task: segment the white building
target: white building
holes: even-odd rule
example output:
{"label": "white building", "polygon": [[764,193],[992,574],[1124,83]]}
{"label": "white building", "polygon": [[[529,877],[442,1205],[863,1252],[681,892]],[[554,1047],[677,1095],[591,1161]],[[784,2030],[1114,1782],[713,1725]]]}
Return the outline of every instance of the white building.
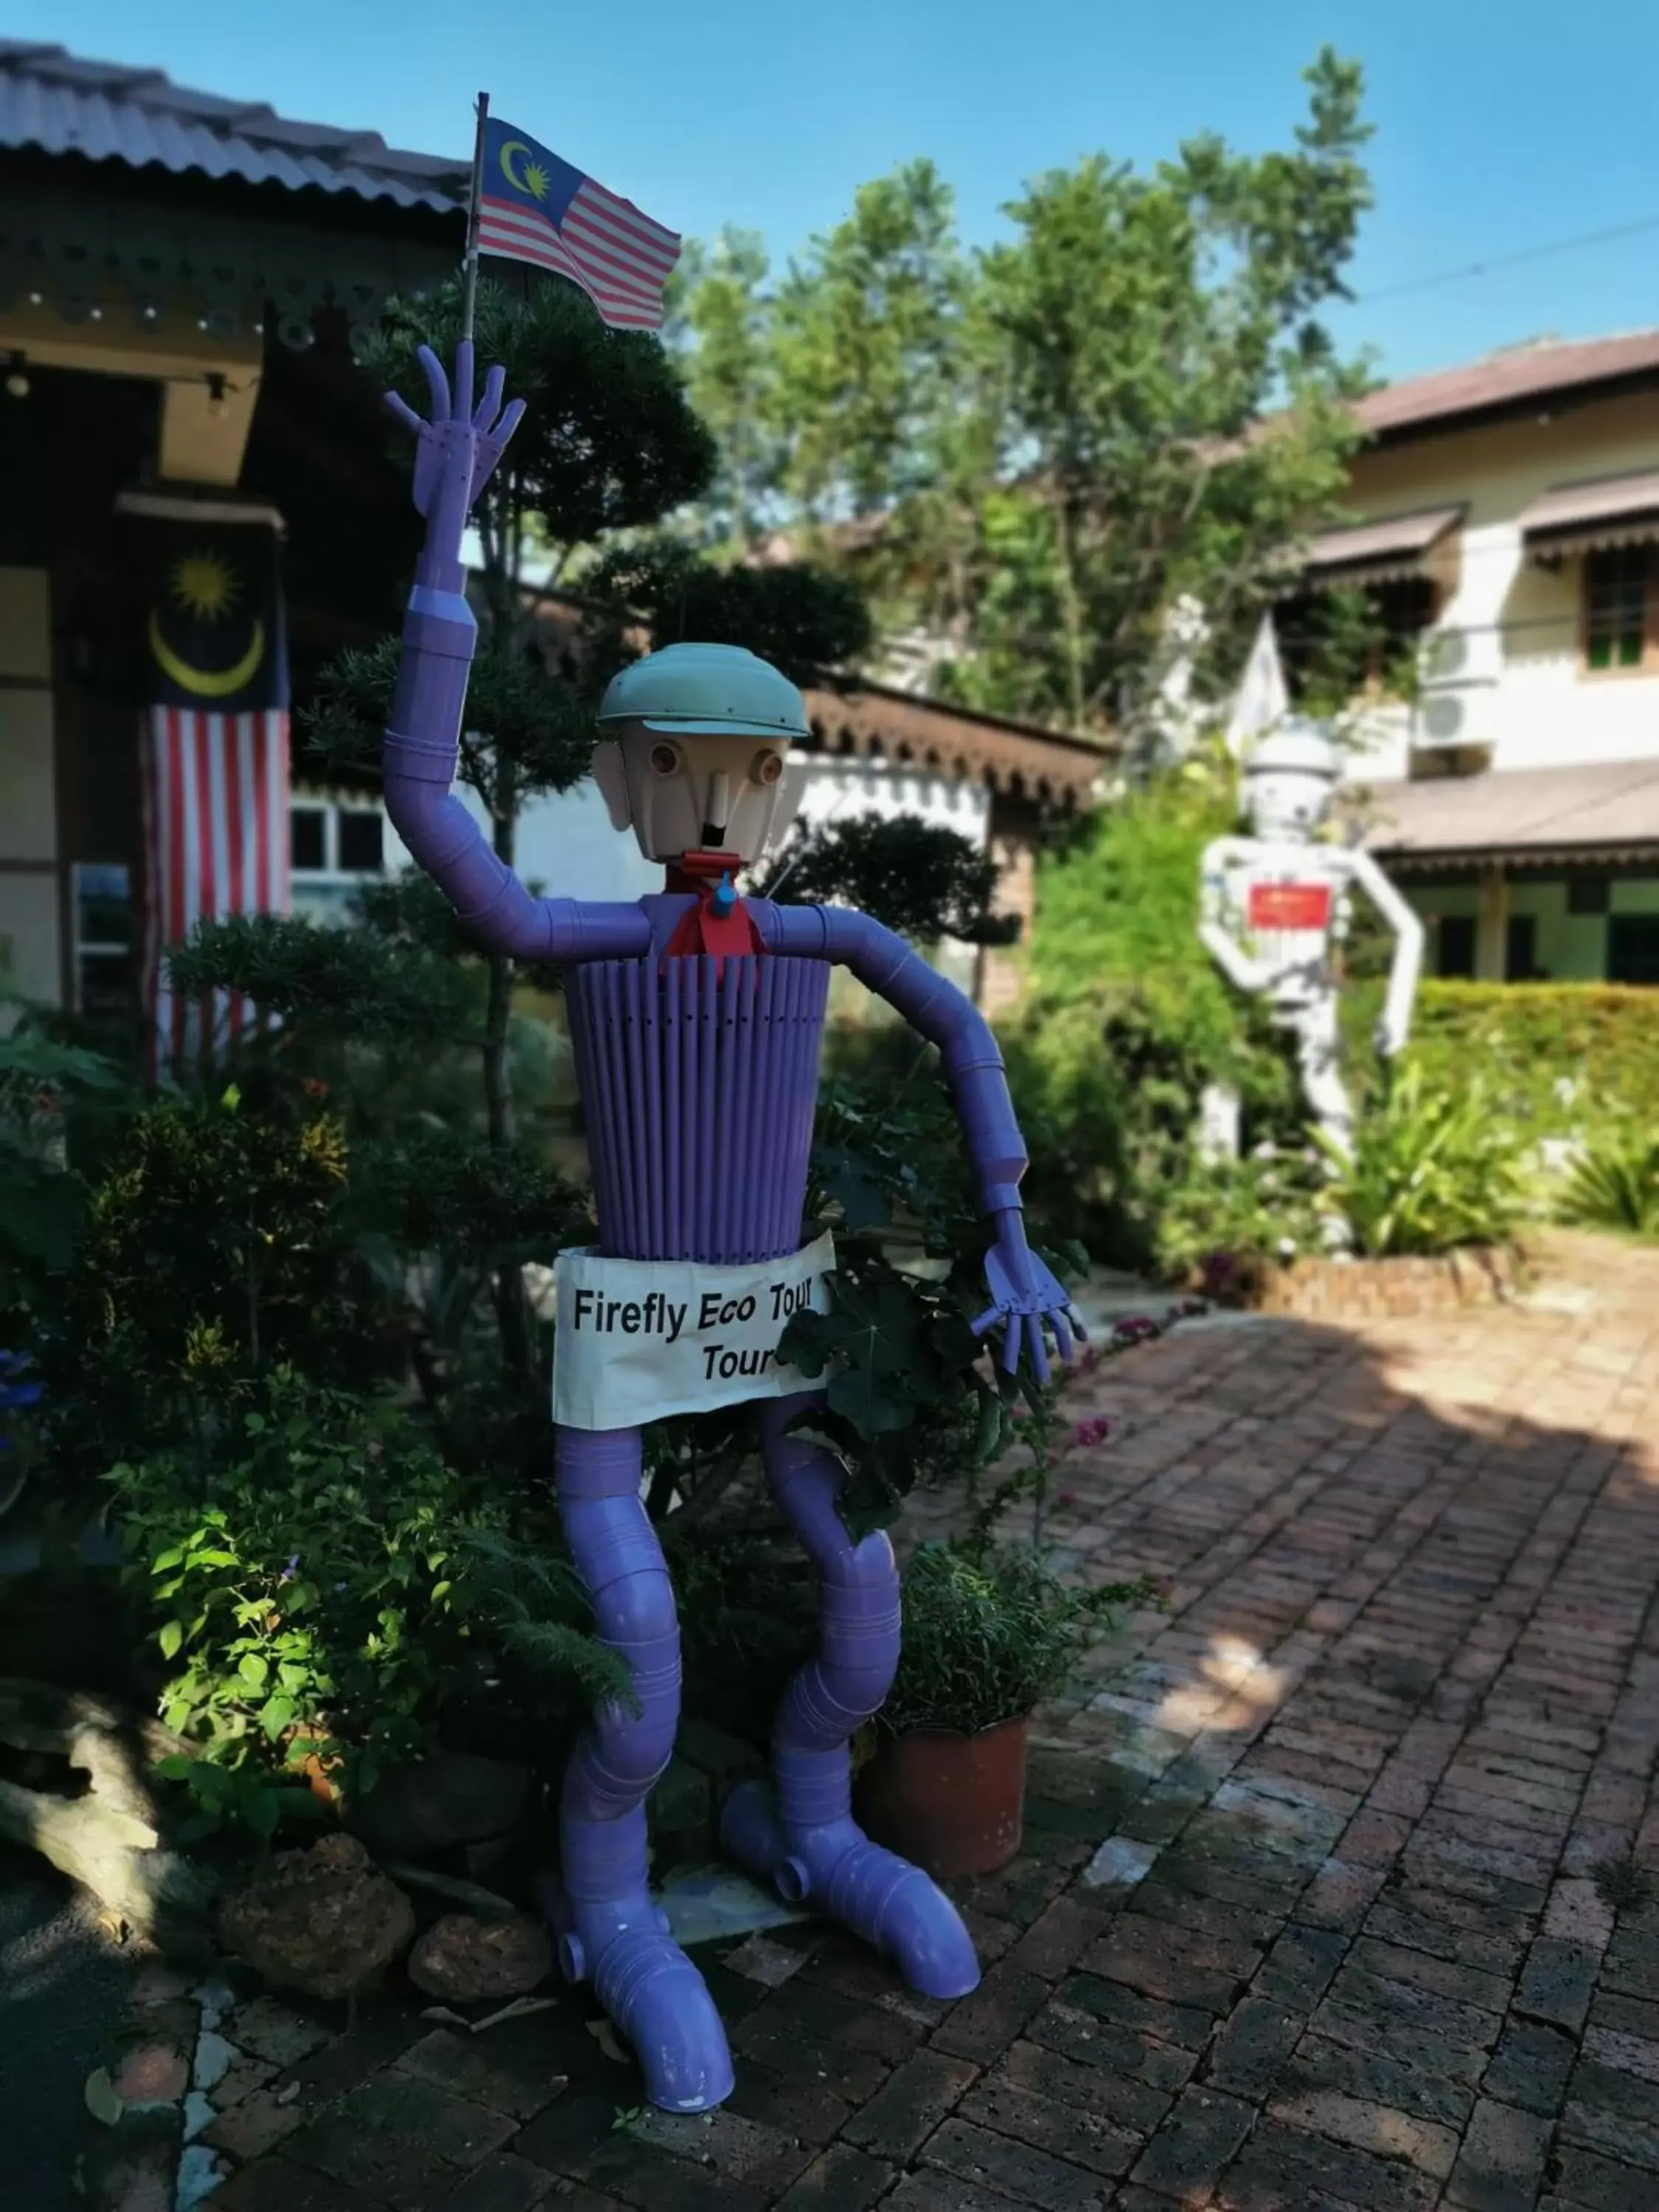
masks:
{"label": "white building", "polygon": [[1350,496],[1356,520],[1316,538],[1300,592],[1278,616],[1290,666],[1322,590],[1357,584],[1373,594],[1397,641],[1420,642],[1421,688],[1413,705],[1379,702],[1363,719],[1369,745],[1352,769],[1369,793],[1372,845],[1431,927],[1430,968],[1443,975],[1659,983],[1659,331],[1588,342],[1530,345],[1389,386],[1359,403],[1369,440],[1352,466]]}

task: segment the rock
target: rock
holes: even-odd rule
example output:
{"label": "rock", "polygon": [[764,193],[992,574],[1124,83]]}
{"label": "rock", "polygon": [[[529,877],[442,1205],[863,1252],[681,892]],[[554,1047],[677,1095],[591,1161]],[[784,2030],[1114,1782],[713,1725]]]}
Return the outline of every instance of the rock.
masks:
{"label": "rock", "polygon": [[415,1915],[409,1898],[374,1867],[362,1844],[351,1836],[335,1833],[307,1849],[279,1853],[266,1873],[225,1903],[219,1919],[222,1941],[271,1985],[325,1999],[349,1996],[374,1985],[389,1964],[404,1950],[414,1934]]}
{"label": "rock", "polygon": [[456,1847],[506,1835],[517,1828],[531,1789],[529,1770],[520,1764],[463,1753],[440,1752],[427,1759],[389,1766],[351,1813],[351,1826],[375,1850],[404,1859],[418,1860],[441,1855]]}
{"label": "rock", "polygon": [[410,1980],[424,1993],[454,2003],[513,1997],[530,1993],[547,1978],[554,1964],[550,1940],[542,1923],[526,1915],[490,1922],[458,1912],[441,1918],[422,1936],[411,1954],[407,1969]]}

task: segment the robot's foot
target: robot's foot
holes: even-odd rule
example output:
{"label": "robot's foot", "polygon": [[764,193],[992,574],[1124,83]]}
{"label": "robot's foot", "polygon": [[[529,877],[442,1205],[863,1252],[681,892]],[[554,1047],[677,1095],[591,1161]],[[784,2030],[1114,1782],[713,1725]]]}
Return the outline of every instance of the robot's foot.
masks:
{"label": "robot's foot", "polygon": [[559,1936],[559,1960],[567,1981],[590,1981],[602,2009],[635,2053],[650,2103],[670,2112],[697,2112],[720,2106],[732,2093],[734,2074],[724,2027],[701,1973],[665,1929],[662,1915],[644,1895],[572,1905],[550,1878],[543,1881],[543,1907]]}
{"label": "robot's foot", "polygon": [[721,1842],[732,1856],[772,1882],[786,1903],[811,1905],[884,1953],[910,1988],[928,1997],[948,2000],[964,1996],[979,1984],[980,1970],[970,1937],[956,1908],[922,1870],[871,1842],[850,1818],[785,1832],[770,1792],[760,1783],[740,1787],[727,1802],[721,1822]]}

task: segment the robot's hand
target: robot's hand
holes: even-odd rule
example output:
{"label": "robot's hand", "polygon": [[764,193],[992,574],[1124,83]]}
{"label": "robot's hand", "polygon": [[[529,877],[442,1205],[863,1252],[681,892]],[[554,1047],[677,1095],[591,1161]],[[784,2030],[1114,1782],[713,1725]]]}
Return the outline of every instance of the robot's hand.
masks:
{"label": "robot's hand", "polygon": [[1043,1336],[1045,1322],[1053,1331],[1059,1358],[1063,1364],[1073,1357],[1073,1340],[1084,1340],[1085,1332],[1072,1313],[1069,1296],[1048,1269],[1028,1248],[1018,1214],[1011,1223],[1004,1222],[986,1261],[987,1286],[993,1303],[974,1322],[975,1334],[981,1335],[1000,1326],[1004,1330],[1002,1365],[1009,1375],[1018,1371],[1023,1354],[1029,1356],[1037,1382],[1047,1382],[1051,1370]]}
{"label": "robot's hand", "polygon": [[499,461],[525,410],[525,402],[516,399],[502,409],[505,370],[498,366],[489,370],[481,399],[473,409],[473,348],[465,340],[457,347],[453,392],[442,366],[431,349],[422,345],[417,356],[429,387],[431,420],[423,420],[396,392],[386,394],[386,404],[417,440],[414,483],[414,506],[428,521],[428,550],[441,559],[459,559],[461,536],[470,508]]}
{"label": "robot's hand", "polygon": [[1376,1051],[1382,1058],[1394,1058],[1404,1047],[1405,1038],[1393,1022],[1385,1015],[1378,1020],[1374,1033],[1374,1042]]}

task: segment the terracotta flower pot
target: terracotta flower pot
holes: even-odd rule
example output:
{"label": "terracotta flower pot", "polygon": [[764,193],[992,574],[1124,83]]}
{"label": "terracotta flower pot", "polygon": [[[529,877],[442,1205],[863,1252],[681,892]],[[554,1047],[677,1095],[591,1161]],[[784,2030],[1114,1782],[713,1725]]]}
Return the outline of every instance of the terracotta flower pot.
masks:
{"label": "terracotta flower pot", "polygon": [[1029,1717],[1022,1716],[974,1735],[922,1729],[885,1738],[860,1777],[860,1812],[870,1836],[940,1880],[990,1873],[1008,1863],[1020,1850]]}

